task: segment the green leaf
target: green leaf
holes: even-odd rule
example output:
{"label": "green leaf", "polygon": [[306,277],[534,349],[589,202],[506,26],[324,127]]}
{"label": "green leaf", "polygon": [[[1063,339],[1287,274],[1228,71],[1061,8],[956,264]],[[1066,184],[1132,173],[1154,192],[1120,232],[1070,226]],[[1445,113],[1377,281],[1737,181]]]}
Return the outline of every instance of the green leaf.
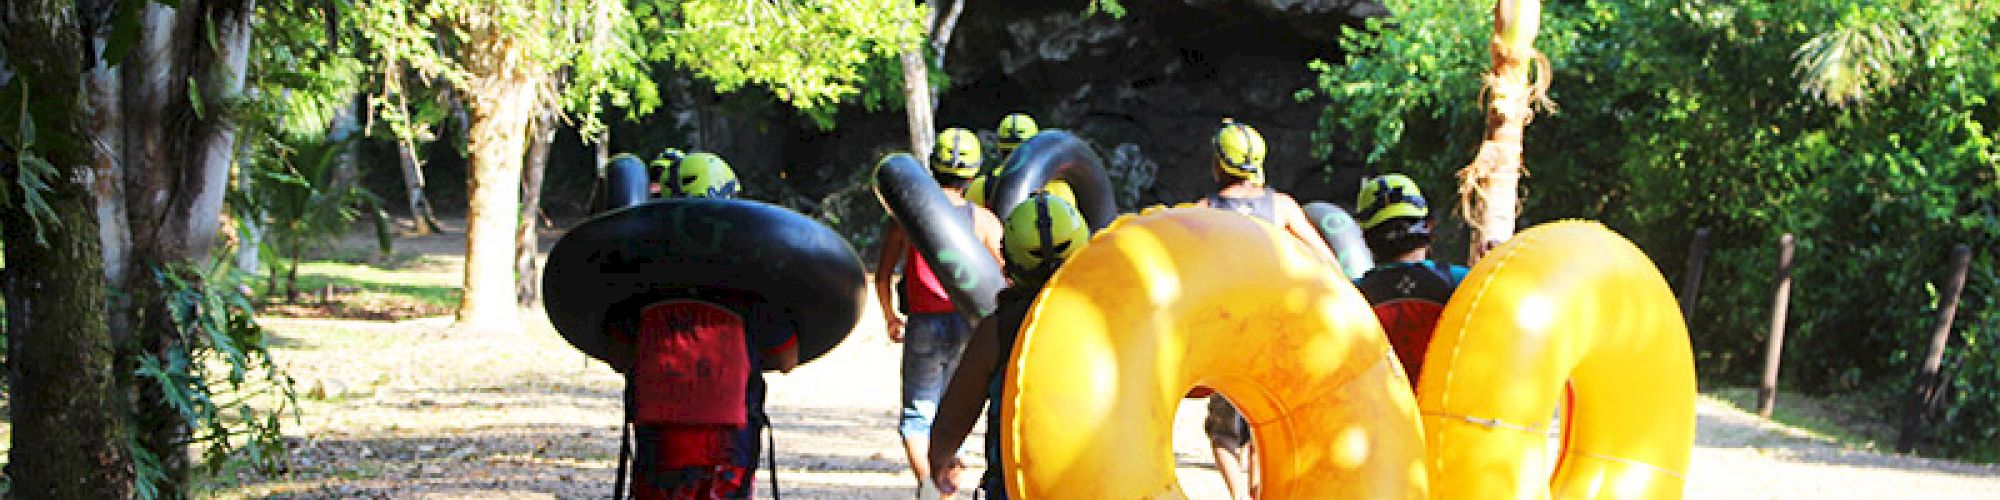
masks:
{"label": "green leaf", "polygon": [[34,147],[36,140],[35,126],[32,114],[29,110],[30,94],[28,78],[16,78],[20,83],[21,101],[19,123],[16,134],[17,149],[24,151],[30,150]]}
{"label": "green leaf", "polygon": [[195,114],[197,119],[205,119],[204,104],[200,94],[199,84],[195,77],[187,76],[187,95],[192,109]]}
{"label": "green leaf", "polygon": [[142,8],[150,0],[118,0],[112,21],[112,25],[106,38],[103,54],[105,65],[109,67],[121,64],[137,44],[142,26]]}

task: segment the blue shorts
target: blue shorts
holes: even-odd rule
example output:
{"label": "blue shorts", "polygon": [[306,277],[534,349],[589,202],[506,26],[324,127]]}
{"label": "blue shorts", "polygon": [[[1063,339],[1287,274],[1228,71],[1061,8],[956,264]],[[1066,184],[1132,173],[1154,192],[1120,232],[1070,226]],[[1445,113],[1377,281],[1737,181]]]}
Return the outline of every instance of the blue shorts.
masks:
{"label": "blue shorts", "polygon": [[957,312],[947,313],[922,313],[909,315],[905,324],[901,370],[902,382],[899,432],[904,439],[928,439],[939,401],[951,373],[971,334],[971,327]]}

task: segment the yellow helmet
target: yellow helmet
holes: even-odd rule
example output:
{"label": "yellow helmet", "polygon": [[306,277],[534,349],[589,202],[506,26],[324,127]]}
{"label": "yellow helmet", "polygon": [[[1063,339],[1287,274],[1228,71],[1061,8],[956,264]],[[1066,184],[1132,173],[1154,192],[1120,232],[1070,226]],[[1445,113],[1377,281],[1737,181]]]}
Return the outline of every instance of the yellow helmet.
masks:
{"label": "yellow helmet", "polygon": [[1022,143],[1039,132],[1039,128],[1034,119],[1025,113],[1012,113],[1003,118],[997,131],[998,138],[996,142],[999,149],[1003,154],[1009,154]]}
{"label": "yellow helmet", "polygon": [[[976,204],[986,206],[987,190],[987,185],[993,178],[989,176],[981,176],[973,179],[967,184],[964,194],[965,198]],[[1069,202],[1073,206],[1077,206],[1076,197],[1072,189],[1067,182],[1059,179],[1051,181],[1042,189],[1050,194]]]}
{"label": "yellow helmet", "polygon": [[1356,205],[1357,211],[1356,217],[1364,230],[1369,230],[1389,220],[1401,218],[1428,219],[1428,207],[1419,188],[1413,180],[1401,174],[1387,174],[1364,180]]}
{"label": "yellow helmet", "polygon": [[932,171],[961,178],[971,178],[977,174],[982,160],[979,139],[968,130],[961,128],[949,128],[939,133],[933,150]]}
{"label": "yellow helmet", "polygon": [[1005,220],[1002,241],[1003,253],[1007,261],[1007,269],[1017,280],[1046,278],[1049,272],[1087,243],[1091,232],[1078,209],[1072,204],[1058,197],[1039,191],[1012,209]]}
{"label": "yellow helmet", "polygon": [[972,179],[966,184],[963,195],[968,200],[975,204],[986,206],[987,190],[987,184],[994,178],[990,175],[979,175]]}
{"label": "yellow helmet", "polygon": [[739,189],[738,179],[729,165],[715,153],[701,152],[682,156],[664,155],[655,161],[655,165],[661,168],[663,172],[660,181],[663,190],[662,197],[688,197],[733,198]]}
{"label": "yellow helmet", "polygon": [[1214,140],[1218,164],[1222,171],[1230,176],[1248,180],[1256,184],[1262,184],[1265,178],[1263,164],[1268,153],[1265,141],[1254,127],[1225,118],[1221,127],[1216,133]]}
{"label": "yellow helmet", "polygon": [[1073,206],[1080,206],[1074,193],[1070,186],[1066,181],[1060,180],[1051,180],[1048,184],[1044,186],[1043,190],[1052,195],[1070,203]]}

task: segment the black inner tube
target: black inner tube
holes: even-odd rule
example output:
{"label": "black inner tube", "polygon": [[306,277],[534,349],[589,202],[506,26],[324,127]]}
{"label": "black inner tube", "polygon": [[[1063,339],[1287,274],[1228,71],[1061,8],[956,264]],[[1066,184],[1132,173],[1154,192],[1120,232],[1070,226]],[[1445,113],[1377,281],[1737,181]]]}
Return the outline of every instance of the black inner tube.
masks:
{"label": "black inner tube", "polygon": [[675,297],[700,297],[710,292],[736,292],[753,296],[780,313],[779,322],[790,326],[797,337],[800,363],[816,359],[842,341],[859,321],[866,289],[862,263],[850,245],[834,231],[815,220],[782,207],[748,200],[691,198],[670,198],[650,201],[597,216],[566,233],[552,248],[544,271],[543,292],[547,314],[559,333],[580,351],[601,360],[630,359],[632,346],[615,340],[604,330],[612,313],[636,300]]}
{"label": "black inner tube", "polygon": [[606,167],[602,187],[604,191],[601,206],[593,207],[593,213],[618,209],[637,205],[645,202],[651,198],[649,190],[651,180],[648,174],[646,165],[635,157],[627,155],[622,155],[613,159]]}
{"label": "black inner tube", "polygon": [[994,310],[996,294],[1006,285],[1000,267],[984,244],[978,239],[970,221],[963,217],[965,209],[952,204],[925,166],[911,155],[899,153],[888,156],[879,164],[875,173],[875,189],[878,199],[897,222],[939,279],[959,311],[971,319],[982,318]]}
{"label": "black inner tube", "polygon": [[1309,202],[1302,207],[1304,211],[1321,237],[1335,253],[1345,274],[1351,279],[1358,279],[1362,274],[1374,267],[1374,260],[1371,250],[1367,247],[1361,228],[1355,219],[1342,208],[1327,202]]}
{"label": "black inner tube", "polygon": [[987,182],[987,202],[995,214],[1004,219],[1011,209],[1053,180],[1066,181],[1077,198],[1078,208],[1093,232],[1108,226],[1119,214],[1102,159],[1086,142],[1063,130],[1044,130],[1022,144],[1003,164],[998,176]]}

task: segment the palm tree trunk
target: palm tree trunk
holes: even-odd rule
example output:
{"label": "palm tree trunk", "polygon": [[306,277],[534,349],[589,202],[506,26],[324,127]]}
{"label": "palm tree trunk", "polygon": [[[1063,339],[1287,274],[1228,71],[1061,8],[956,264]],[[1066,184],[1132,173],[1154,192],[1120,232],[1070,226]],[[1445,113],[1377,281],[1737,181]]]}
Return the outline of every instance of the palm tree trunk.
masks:
{"label": "palm tree trunk", "polygon": [[[1487,96],[1485,137],[1475,160],[1459,172],[1462,213],[1474,231],[1469,256],[1474,262],[1487,251],[1513,236],[1520,203],[1518,195],[1519,180],[1525,173],[1521,158],[1523,132],[1533,113],[1531,104],[1540,103],[1546,108],[1554,108],[1545,96],[1550,74],[1547,60],[1531,45],[1539,29],[1540,0],[1499,0],[1495,6],[1494,34],[1490,44],[1494,67],[1484,76]],[[1530,77],[1539,72],[1539,81]]]}

